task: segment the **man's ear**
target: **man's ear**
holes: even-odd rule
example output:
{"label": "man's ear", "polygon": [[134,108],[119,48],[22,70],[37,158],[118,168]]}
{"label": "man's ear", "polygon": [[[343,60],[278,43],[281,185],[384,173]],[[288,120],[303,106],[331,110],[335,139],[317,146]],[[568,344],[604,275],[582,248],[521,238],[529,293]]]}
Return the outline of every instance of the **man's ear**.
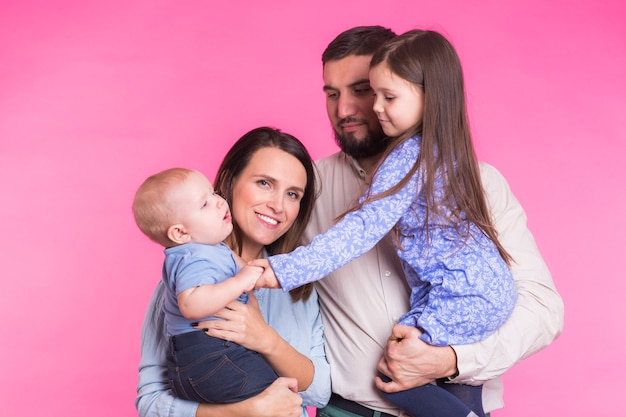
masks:
{"label": "man's ear", "polygon": [[167,235],[169,239],[173,242],[177,244],[182,244],[190,242],[191,236],[187,232],[183,224],[176,224],[169,227],[167,231]]}

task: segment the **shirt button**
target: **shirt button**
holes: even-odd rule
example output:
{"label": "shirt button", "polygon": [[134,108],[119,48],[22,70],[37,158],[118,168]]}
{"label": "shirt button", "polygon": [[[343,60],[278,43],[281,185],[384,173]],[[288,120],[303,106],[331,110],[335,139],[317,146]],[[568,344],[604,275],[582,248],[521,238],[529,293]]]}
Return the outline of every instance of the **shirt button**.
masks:
{"label": "shirt button", "polygon": [[384,274],[386,278],[387,276],[387,278],[391,276],[391,272],[389,271],[385,271],[385,272]]}

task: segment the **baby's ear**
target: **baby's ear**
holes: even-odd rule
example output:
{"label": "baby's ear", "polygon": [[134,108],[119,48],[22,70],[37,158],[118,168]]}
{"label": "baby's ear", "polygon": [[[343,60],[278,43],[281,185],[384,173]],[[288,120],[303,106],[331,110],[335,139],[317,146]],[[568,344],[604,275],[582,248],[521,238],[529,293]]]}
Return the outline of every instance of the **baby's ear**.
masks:
{"label": "baby's ear", "polygon": [[167,231],[167,235],[169,239],[173,242],[177,244],[182,244],[190,242],[191,237],[182,224],[176,224],[169,227]]}

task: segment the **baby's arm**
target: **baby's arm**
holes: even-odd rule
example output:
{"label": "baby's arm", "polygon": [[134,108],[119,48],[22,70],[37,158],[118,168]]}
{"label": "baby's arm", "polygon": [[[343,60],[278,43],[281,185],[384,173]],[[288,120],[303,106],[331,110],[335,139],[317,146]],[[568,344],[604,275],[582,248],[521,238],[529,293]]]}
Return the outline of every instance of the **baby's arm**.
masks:
{"label": "baby's arm", "polygon": [[213,284],[206,284],[184,290],[178,294],[177,298],[180,311],[183,316],[191,320],[197,320],[210,316],[224,308],[227,304],[236,299],[244,292],[254,290],[255,284],[263,272],[263,268],[256,266],[246,265],[233,277],[227,279],[221,282]]}

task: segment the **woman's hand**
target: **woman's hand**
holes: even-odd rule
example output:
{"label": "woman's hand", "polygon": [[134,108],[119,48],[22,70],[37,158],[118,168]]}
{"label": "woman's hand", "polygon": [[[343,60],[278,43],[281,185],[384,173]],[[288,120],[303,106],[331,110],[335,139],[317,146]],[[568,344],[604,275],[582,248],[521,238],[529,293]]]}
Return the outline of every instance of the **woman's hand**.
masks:
{"label": "woman's hand", "polygon": [[244,304],[236,301],[229,303],[226,308],[213,315],[223,319],[200,322],[194,327],[200,329],[207,329],[210,336],[234,342],[246,348],[257,352],[264,356],[279,376],[288,376],[296,379],[299,390],[306,390],[312,382],[314,374],[313,362],[307,357],[301,354],[290,345],[272,328],[266,323],[260,311],[257,299],[253,293],[249,293],[248,303]]}
{"label": "woman's hand", "polygon": [[298,390],[296,379],[281,377],[255,398],[255,410],[259,416],[283,416],[287,417],[291,416],[296,417],[300,416],[302,412],[302,398],[297,394]]}
{"label": "woman's hand", "polygon": [[256,396],[247,399],[236,403],[220,404],[200,404],[196,412],[196,417],[240,417],[244,416],[249,417],[299,417],[302,412],[302,399],[297,393],[297,381],[293,378],[280,377],[267,388]]}
{"label": "woman's hand", "polygon": [[456,354],[450,346],[437,346],[429,345],[420,338],[421,333],[416,327],[395,324],[389,339],[383,356],[378,365],[378,370],[390,378],[391,382],[384,382],[376,376],[376,386],[381,390],[387,392],[395,392],[412,388],[426,384],[436,379],[452,376],[456,373]]}
{"label": "woman's hand", "polygon": [[200,322],[195,327],[199,329],[208,329],[208,335],[230,341],[243,346],[248,349],[264,354],[269,352],[277,342],[278,334],[265,321],[262,315],[256,298],[253,293],[249,293],[249,300],[247,304],[236,301],[231,302],[223,309],[213,315],[224,320],[212,320]]}

